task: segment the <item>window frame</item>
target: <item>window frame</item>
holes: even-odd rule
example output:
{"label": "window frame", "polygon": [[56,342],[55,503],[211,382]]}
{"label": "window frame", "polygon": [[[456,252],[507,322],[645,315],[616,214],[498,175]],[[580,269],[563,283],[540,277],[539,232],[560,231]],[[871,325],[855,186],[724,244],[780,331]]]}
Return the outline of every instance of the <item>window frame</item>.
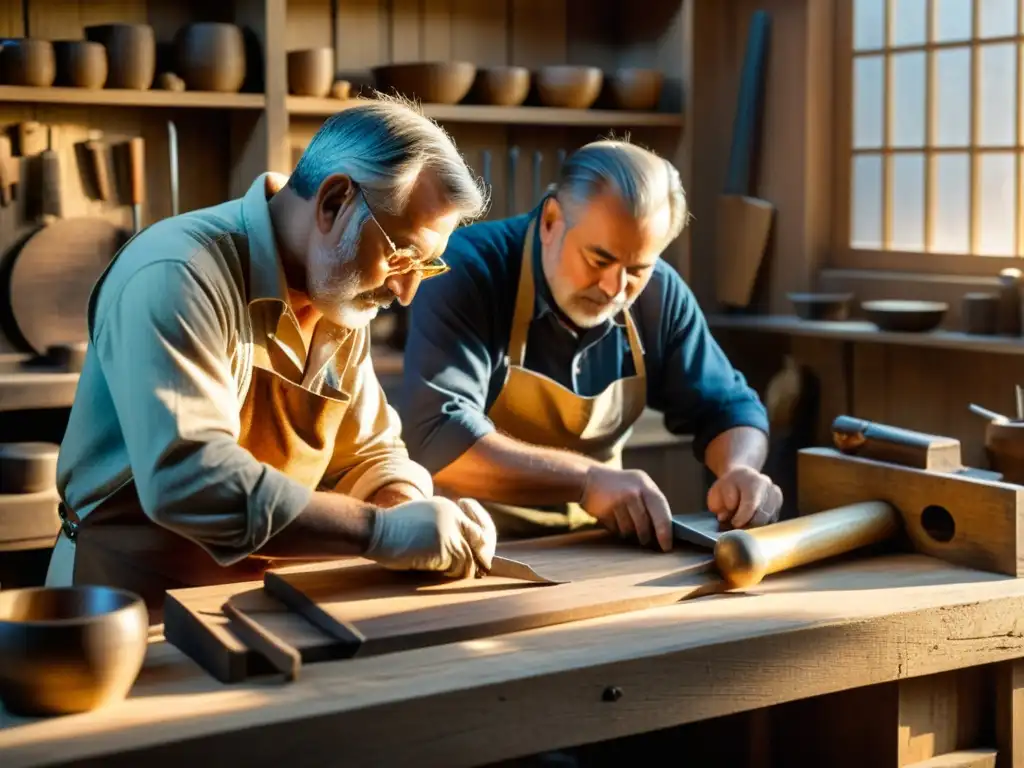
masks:
{"label": "window frame", "polygon": [[[979,39],[980,0],[974,0],[972,39],[968,41],[971,63],[972,109],[970,145],[971,158],[970,233],[972,248],[977,248],[978,231],[978,155],[988,150],[975,143],[978,130],[978,110],[974,109],[979,79],[979,45],[1014,42],[1017,46],[1016,69],[1016,144],[997,148],[1001,151],[1014,151],[1017,189],[1015,226],[1016,256],[991,256],[974,253],[939,253],[882,249],[868,250],[855,248],[850,245],[853,151],[853,60],[854,0],[838,0],[834,20],[834,88],[832,249],[826,265],[831,268],[891,272],[960,275],[997,275],[1005,268],[1024,269],[1024,94],[1024,0],[1017,2],[1017,29],[1015,35]],[[886,61],[883,118],[884,145],[879,151],[886,160],[883,164],[882,183],[885,189],[890,182],[887,157],[907,150],[899,148],[894,151],[889,142],[889,101],[892,91],[891,53],[903,51],[932,51],[964,46],[965,40],[890,47],[893,0],[886,0],[886,47],[857,54],[888,53]],[[926,248],[931,224],[931,174],[926,170],[924,223]],[[934,68],[929,65],[926,71],[926,109],[931,110],[934,100]],[[883,239],[887,239],[891,228],[891,205],[886,195],[883,211]],[[937,154],[948,150],[925,146],[926,164]],[[927,0],[929,25],[933,24],[934,0]],[[931,132],[932,121],[926,121],[926,131]]]}

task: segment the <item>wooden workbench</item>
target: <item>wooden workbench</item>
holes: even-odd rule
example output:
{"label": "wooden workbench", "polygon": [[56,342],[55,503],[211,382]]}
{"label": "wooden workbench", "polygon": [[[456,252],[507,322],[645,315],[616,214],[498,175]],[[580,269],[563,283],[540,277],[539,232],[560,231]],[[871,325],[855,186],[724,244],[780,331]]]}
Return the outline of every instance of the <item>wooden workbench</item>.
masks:
{"label": "wooden workbench", "polygon": [[[1024,580],[959,568],[920,555],[880,555],[772,577],[747,594],[703,598],[660,609],[378,657],[307,665],[298,681],[284,685],[275,676],[230,686],[218,683],[167,643],[156,640],[131,698],[123,704],[85,715],[28,722],[0,714],[0,763],[6,768],[48,765],[158,766],[167,765],[326,766],[470,766],[750,711],[774,713],[776,753],[798,746],[808,765],[906,766],[943,753],[975,747],[1000,748],[1000,766],[1024,766],[1024,675],[1019,658],[1024,657]],[[774,764],[803,765],[789,756]],[[732,731],[730,747],[745,736]]]}

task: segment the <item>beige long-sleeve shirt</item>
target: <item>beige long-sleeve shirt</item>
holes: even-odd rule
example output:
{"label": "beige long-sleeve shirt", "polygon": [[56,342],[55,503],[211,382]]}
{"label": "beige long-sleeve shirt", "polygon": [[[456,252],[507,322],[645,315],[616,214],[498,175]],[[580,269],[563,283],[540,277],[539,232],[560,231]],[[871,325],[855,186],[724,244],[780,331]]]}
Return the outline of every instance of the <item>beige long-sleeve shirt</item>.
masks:
{"label": "beige long-sleeve shirt", "polygon": [[304,510],[313,490],[260,461],[239,445],[241,407],[252,375],[254,341],[266,347],[275,372],[315,392],[333,389],[350,399],[321,486],[365,500],[392,482],[408,482],[429,496],[434,492],[429,472],[410,460],[400,436],[400,419],[388,403],[372,367],[368,329],[318,331],[307,350],[287,301],[287,290],[269,214],[268,196],[287,179],[268,173],[256,180],[244,198],[158,222],[135,237],[122,251],[94,290],[90,304],[90,345],[58,461],[58,488],[64,501],[81,519],[101,508],[111,494],[133,481],[142,509],[151,520],[198,543],[222,565],[231,565],[256,551]]}

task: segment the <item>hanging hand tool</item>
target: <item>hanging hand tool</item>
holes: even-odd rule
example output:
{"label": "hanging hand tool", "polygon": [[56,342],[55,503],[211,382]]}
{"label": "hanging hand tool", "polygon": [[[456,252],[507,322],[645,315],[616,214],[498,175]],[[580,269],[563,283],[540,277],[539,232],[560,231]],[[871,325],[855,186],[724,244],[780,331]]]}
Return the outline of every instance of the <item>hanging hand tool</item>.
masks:
{"label": "hanging hand tool", "polygon": [[175,123],[172,121],[168,121],[168,132],[170,189],[171,197],[171,208],[172,216],[177,216],[179,213],[179,172],[178,149],[178,137]]}
{"label": "hanging hand tool", "polygon": [[490,190],[491,184],[491,165],[492,159],[490,150],[484,148],[481,153],[482,176],[484,183],[488,190]]}
{"label": "hanging hand tool", "polygon": [[20,182],[20,162],[13,154],[12,143],[9,137],[5,135],[0,135],[0,205],[6,207],[12,202],[13,198],[12,188]]}
{"label": "hanging hand tool", "polygon": [[512,145],[508,151],[508,167],[507,190],[507,197],[506,202],[507,216],[511,217],[516,214],[516,178],[519,150],[518,146]]}
{"label": "hanging hand tool", "polygon": [[145,150],[144,140],[140,137],[135,137],[128,142],[129,180],[129,194],[130,202],[133,207],[132,217],[133,225],[133,231],[136,235],[142,228],[142,207],[145,197],[144,170]]}
{"label": "hanging hand tool", "polygon": [[760,128],[769,32],[769,15],[758,10],[752,16],[739,90],[725,189],[718,202],[717,247],[715,257],[716,279],[716,299],[726,306],[745,307],[751,302],[757,275],[767,246],[775,208],[767,201],[753,197],[753,172],[756,166],[755,144]]}
{"label": "hanging hand tool", "polygon": [[539,150],[535,150],[533,156],[533,170],[532,177],[533,189],[533,205],[539,204],[541,198],[543,187],[541,179],[543,160],[543,153]]}
{"label": "hanging hand tool", "polygon": [[53,129],[51,125],[48,130],[48,147],[40,154],[41,168],[41,198],[40,211],[44,217],[60,218],[62,214],[61,185],[60,173],[61,173],[59,157],[53,146]]}
{"label": "hanging hand tool", "polygon": [[106,143],[97,138],[91,138],[85,144],[85,148],[94,182],[95,182],[98,199],[105,202],[111,200],[111,190],[108,170],[107,149]]}

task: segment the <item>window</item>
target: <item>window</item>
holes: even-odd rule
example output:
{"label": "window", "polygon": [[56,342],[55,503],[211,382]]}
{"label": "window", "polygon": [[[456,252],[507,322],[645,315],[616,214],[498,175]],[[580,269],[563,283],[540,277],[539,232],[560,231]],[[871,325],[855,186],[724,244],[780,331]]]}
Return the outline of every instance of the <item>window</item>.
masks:
{"label": "window", "polygon": [[1024,72],[1024,0],[841,0],[837,22],[836,265],[866,268],[965,273],[993,273],[1024,258],[1024,167],[1024,106],[1021,95]]}

